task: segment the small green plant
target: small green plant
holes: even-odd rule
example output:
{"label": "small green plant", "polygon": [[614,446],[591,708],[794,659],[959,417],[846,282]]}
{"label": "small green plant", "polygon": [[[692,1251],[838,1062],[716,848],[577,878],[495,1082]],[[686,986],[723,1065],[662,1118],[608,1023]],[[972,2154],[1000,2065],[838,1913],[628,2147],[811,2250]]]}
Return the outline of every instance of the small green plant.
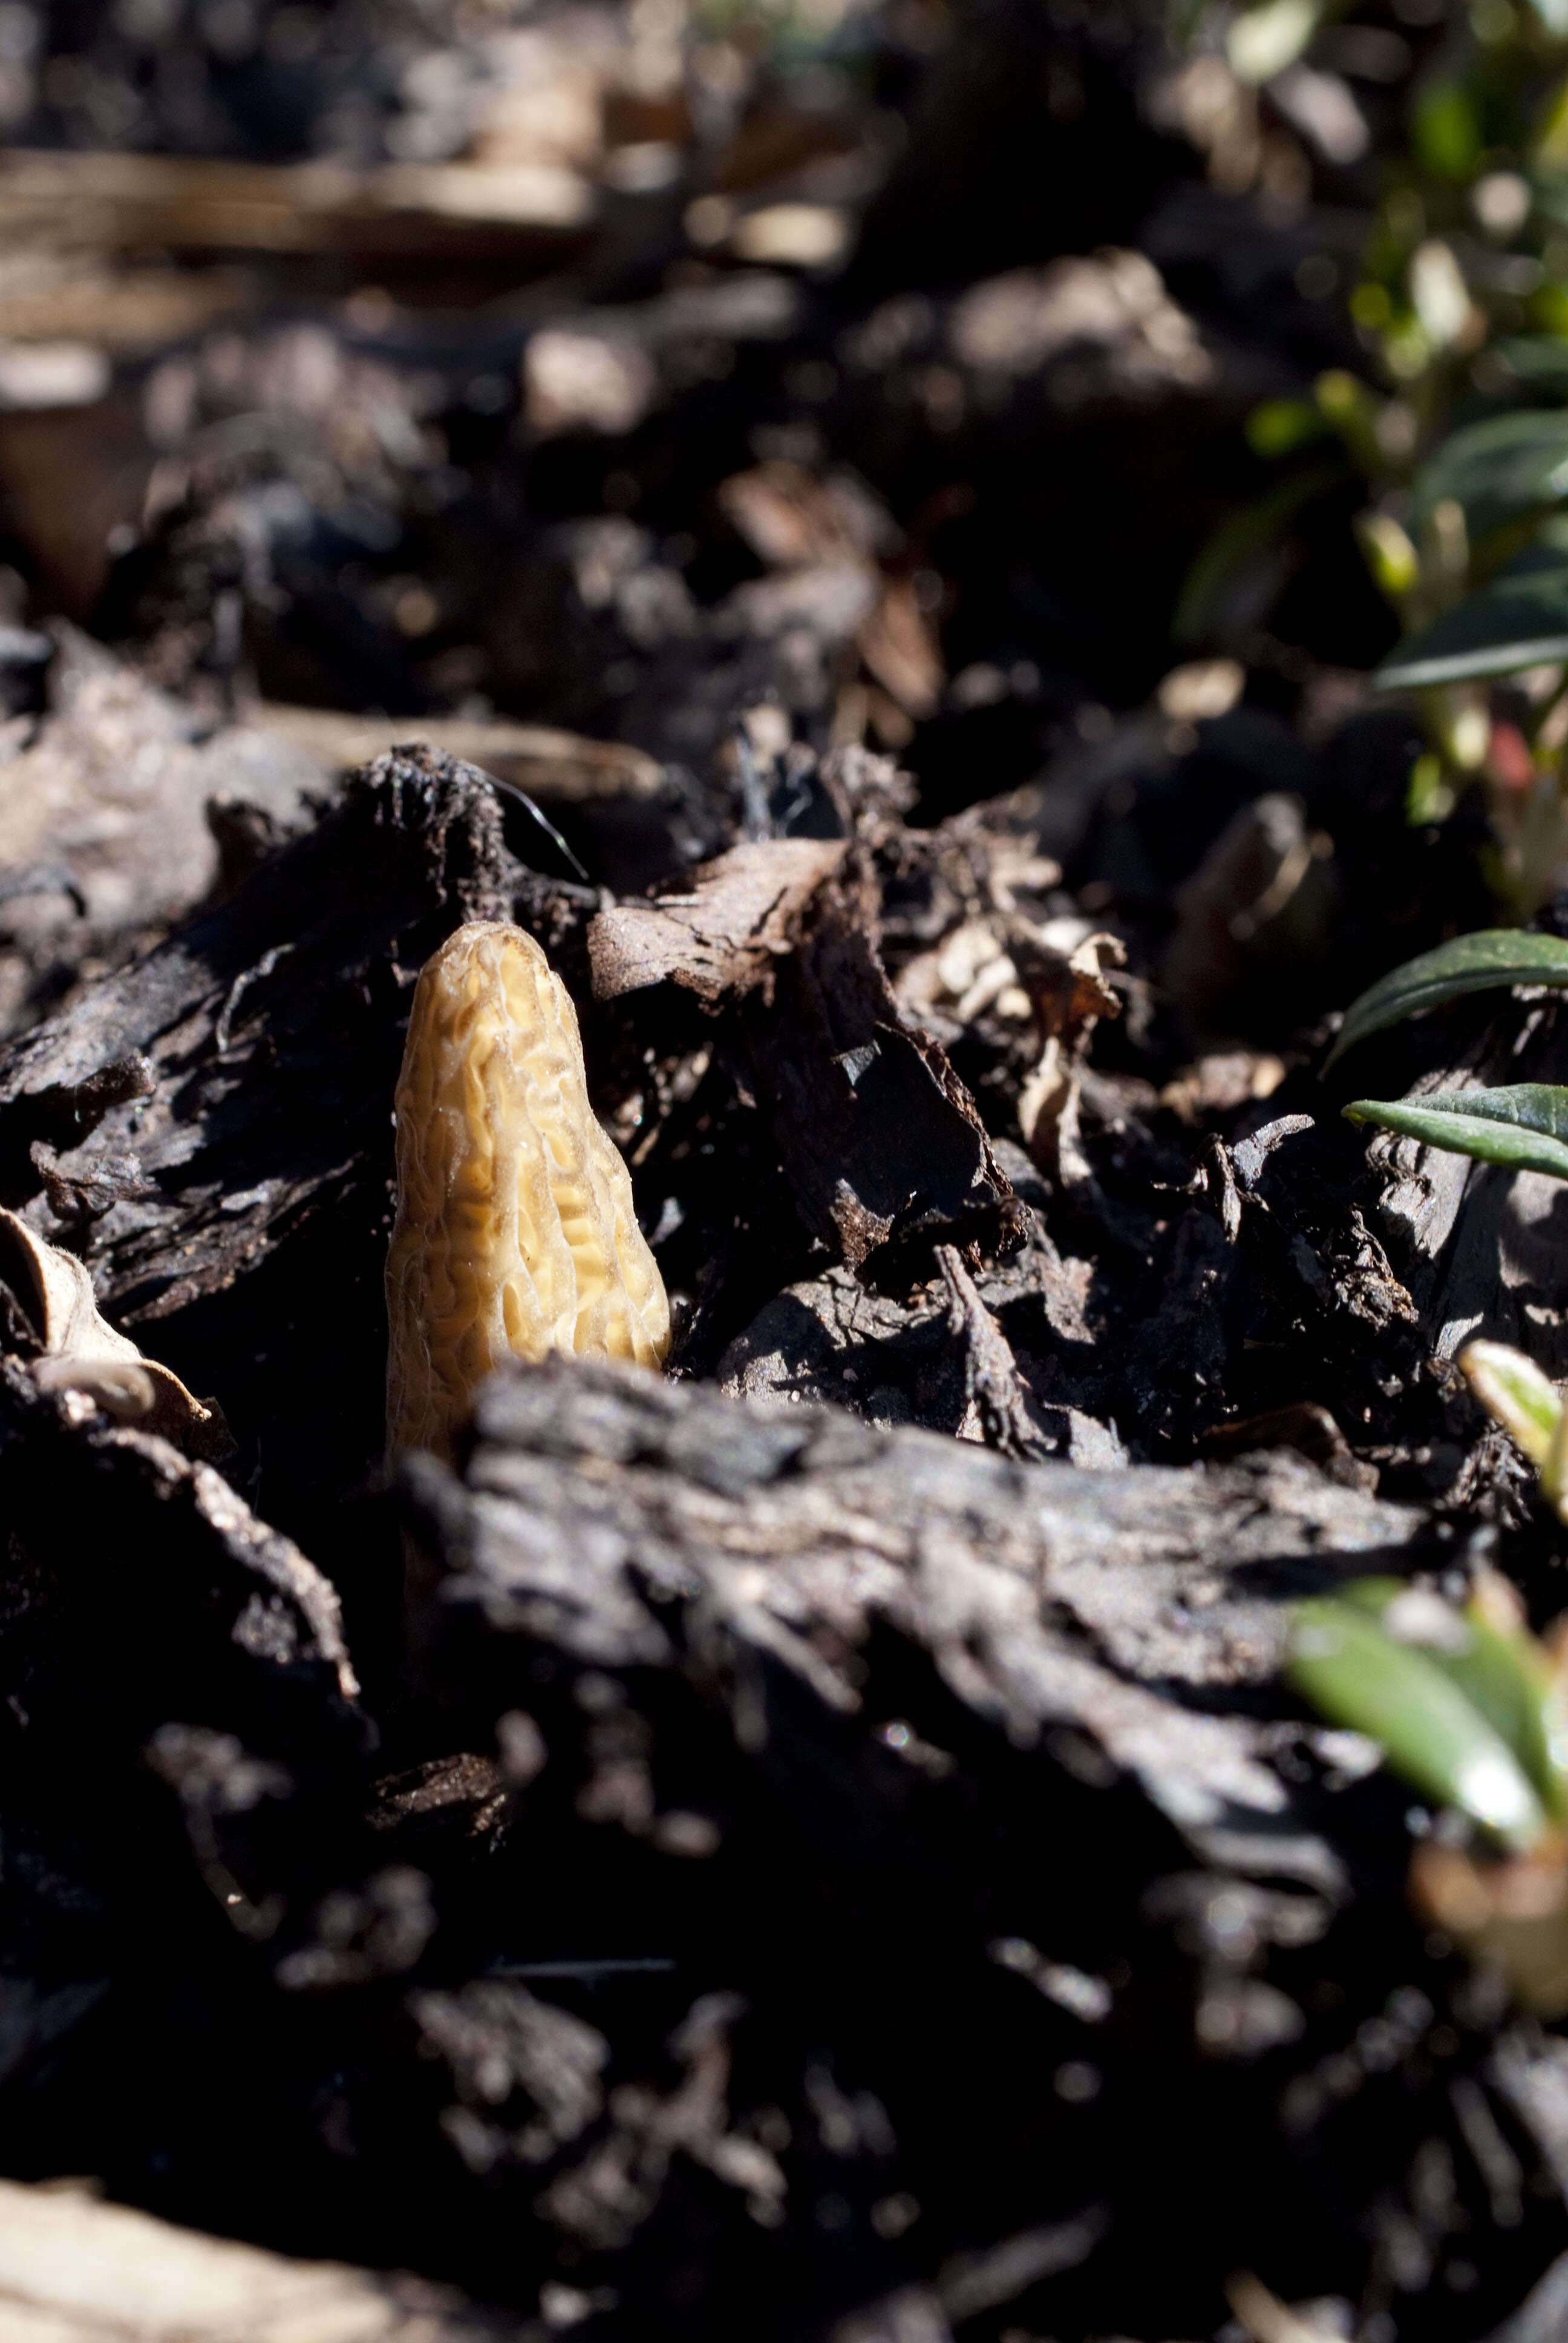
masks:
{"label": "small green plant", "polygon": [[[1398,1101],[1355,1099],[1342,1110],[1347,1117],[1508,1170],[1532,1170],[1568,1181],[1568,1086],[1527,1082],[1494,1088],[1432,1092]],[[1324,1071],[1355,1044],[1406,1018],[1483,990],[1523,985],[1568,990],[1568,939],[1507,930],[1492,930],[1458,938],[1402,965],[1358,997],[1346,1012]]]}
{"label": "small green plant", "polygon": [[[1568,1086],[1529,1082],[1497,1087],[1430,1092],[1397,1101],[1360,1099],[1342,1110],[1348,1118],[1506,1170],[1530,1170],[1568,1182]],[[1568,989],[1568,939],[1498,929],[1459,938],[1400,966],[1361,995],[1348,1009],[1324,1071],[1351,1047],[1404,1019],[1481,990],[1523,984],[1553,990]],[[1537,1468],[1544,1498],[1568,1521],[1568,1413],[1552,1383],[1525,1355],[1500,1342],[1473,1342],[1457,1361],[1478,1398]]]}
{"label": "small green plant", "polygon": [[[1345,292],[1350,324],[1361,346],[1358,366],[1325,371],[1303,395],[1265,399],[1249,418],[1247,439],[1266,477],[1257,498],[1225,523],[1194,562],[1174,616],[1176,639],[1194,649],[1256,621],[1258,606],[1290,571],[1280,548],[1313,508],[1362,497],[1354,528],[1371,573],[1405,633],[1373,680],[1413,695],[1427,739],[1409,775],[1407,808],[1414,825],[1445,821],[1467,789],[1484,792],[1493,834],[1485,871],[1505,917],[1524,920],[1540,906],[1568,858],[1568,10],[1560,0],[1474,0],[1411,91],[1402,146],[1382,161],[1379,212]],[[1223,30],[1225,55],[1239,83],[1274,87],[1334,12],[1316,0],[1258,0]],[[1299,280],[1332,287],[1344,264],[1325,254]],[[1217,40],[1210,11],[1194,11],[1187,37]]]}
{"label": "small green plant", "polygon": [[1373,1739],[1391,1767],[1446,1819],[1414,1852],[1410,1885],[1417,1908],[1474,1956],[1502,1965],[1519,2000],[1543,2016],[1568,2014],[1568,1684],[1562,1649],[1531,1634],[1513,1589],[1496,1573],[1481,1572],[1462,1610],[1426,1589],[1383,1576],[1350,1581],[1332,1594],[1301,1602],[1292,1614],[1286,1674],[1322,1716]]}
{"label": "small green plant", "polygon": [[1568,1412],[1562,1395],[1543,1371],[1519,1351],[1501,1342],[1481,1340],[1470,1342],[1457,1362],[1477,1397],[1536,1468],[1542,1494],[1562,1518],[1568,1521]]}
{"label": "small green plant", "polygon": [[[1543,1644],[1529,1633],[1514,1591],[1496,1574],[1482,1572],[1462,1611],[1393,1579],[1362,1579],[1295,1609],[1288,1673],[1322,1714],[1375,1740],[1392,1768],[1452,1820],[1416,1846],[1410,1889],[1418,1909],[1473,1955],[1502,1966],[1521,2003],[1544,2016],[1568,2016],[1568,1639]],[[1526,1083],[1387,1101],[1354,1100],[1346,1116],[1492,1164],[1568,1179],[1568,1087]],[[1470,994],[1517,985],[1568,990],[1568,940],[1497,929],[1457,939],[1399,967],[1359,997],[1345,1014],[1329,1064],[1375,1032]],[[1474,1393],[1537,1470],[1543,1496],[1568,1522],[1568,1406],[1544,1373],[1510,1345],[1473,1341],[1457,1362]]]}

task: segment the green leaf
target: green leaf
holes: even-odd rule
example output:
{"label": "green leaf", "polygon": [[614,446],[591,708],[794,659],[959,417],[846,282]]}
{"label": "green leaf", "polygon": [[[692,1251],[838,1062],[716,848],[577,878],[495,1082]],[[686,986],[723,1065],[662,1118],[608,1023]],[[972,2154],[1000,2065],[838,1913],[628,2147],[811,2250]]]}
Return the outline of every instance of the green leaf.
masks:
{"label": "green leaf", "polygon": [[1526,1852],[1545,1835],[1548,1825],[1543,1806],[1517,1756],[1427,1648],[1394,1638],[1363,1610],[1333,1598],[1316,1598],[1295,1605],[1286,1673],[1290,1680],[1332,1723],[1364,1733],[1380,1744],[1392,1767],[1419,1792],[1439,1805],[1455,1808],[1517,1852]]}
{"label": "green leaf", "polygon": [[1342,1582],[1335,1590],[1332,1599],[1363,1611],[1380,1623],[1392,1602],[1408,1590],[1409,1581],[1388,1575],[1368,1575]]}
{"label": "green leaf", "polygon": [[1248,416],[1245,427],[1247,440],[1253,452],[1265,458],[1275,458],[1291,453],[1302,446],[1325,437],[1331,427],[1318,406],[1300,398],[1278,397],[1261,401]]}
{"label": "green leaf", "polygon": [[1526,1631],[1503,1632],[1485,1620],[1473,1604],[1466,1606],[1465,1619],[1473,1641],[1465,1652],[1451,1654],[1442,1664],[1481,1715],[1510,1746],[1554,1822],[1568,1819],[1568,1782],[1564,1778],[1563,1761],[1568,1753],[1562,1691],[1547,1654]]}
{"label": "green leaf", "polygon": [[1538,1468],[1545,1463],[1563,1406],[1553,1383],[1536,1364],[1511,1345],[1480,1339],[1468,1344],[1456,1362],[1478,1399],[1524,1454]]}
{"label": "green leaf", "polygon": [[1183,46],[1195,35],[1205,12],[1206,0],[1168,0],[1166,25],[1167,34],[1173,45]]}
{"label": "green leaf", "polygon": [[1393,1101],[1357,1101],[1342,1110],[1350,1121],[1373,1124],[1416,1139],[1423,1143],[1510,1170],[1531,1170],[1568,1181],[1568,1087],[1542,1084],[1521,1084],[1489,1090],[1431,1093],[1422,1098]]}
{"label": "green leaf", "polygon": [[1526,571],[1513,564],[1475,594],[1408,637],[1375,672],[1372,682],[1381,689],[1420,688],[1520,671],[1532,667],[1568,659],[1568,563],[1555,558],[1550,567],[1538,563]]}
{"label": "green leaf", "polygon": [[1542,1495],[1568,1522],[1568,1408],[1549,1379],[1522,1353],[1504,1344],[1483,1341],[1469,1343],[1457,1363],[1483,1405],[1537,1468]]}
{"label": "green leaf", "polygon": [[1294,473],[1221,525],[1198,553],[1181,588],[1171,623],[1173,638],[1185,647],[1200,644],[1209,637],[1221,613],[1227,595],[1242,571],[1283,536],[1302,508],[1351,477],[1348,465],[1339,458]]}
{"label": "green leaf", "polygon": [[1533,390],[1568,393],[1568,337],[1543,334],[1501,337],[1490,346],[1513,374],[1519,384]]}
{"label": "green leaf", "polygon": [[[1392,1640],[1420,1651],[1446,1674],[1509,1747],[1553,1818],[1561,1821],[1568,1811],[1568,1786],[1563,1769],[1567,1724],[1556,1671],[1548,1654],[1523,1624],[1479,1591],[1461,1613],[1431,1592],[1388,1577],[1369,1577],[1342,1585],[1334,1598],[1372,1617]],[[1496,1592],[1512,1602],[1507,1582],[1500,1582]]]}
{"label": "green leaf", "polygon": [[1522,1640],[1506,1637],[1476,1620],[1469,1619],[1473,1640],[1467,1651],[1448,1655],[1440,1664],[1477,1711],[1507,1745],[1553,1820],[1563,1820],[1565,1787],[1554,1759],[1563,1737],[1547,1674],[1533,1668]]}
{"label": "green leaf", "polygon": [[[1561,171],[1541,167],[1539,164],[1532,177],[1532,189],[1537,207],[1548,217],[1559,225],[1568,225],[1568,186]],[[1558,109],[1553,106],[1548,114],[1554,114]]]}
{"label": "green leaf", "polygon": [[1428,524],[1439,502],[1452,498],[1463,507],[1471,542],[1474,545],[1511,521],[1560,502],[1568,493],[1568,413],[1527,409],[1489,417],[1453,432],[1418,472],[1412,486],[1412,515],[1417,532]]}
{"label": "green leaf", "polygon": [[1410,135],[1417,156],[1435,176],[1454,180],[1467,179],[1477,167],[1483,150],[1482,132],[1473,98],[1459,81],[1429,82],[1418,91],[1412,107]]}
{"label": "green leaf", "polygon": [[1533,540],[1480,590],[1403,641],[1377,671],[1372,682],[1382,689],[1422,687],[1509,672],[1568,658],[1568,518],[1555,514],[1541,524]]}
{"label": "green leaf", "polygon": [[1558,1513],[1560,1519],[1568,1518],[1565,1503],[1568,1498],[1568,1408],[1560,1413],[1546,1455],[1540,1469],[1540,1484],[1543,1494]]}
{"label": "green leaf", "polygon": [[1568,988],[1568,940],[1514,930],[1488,930],[1456,938],[1399,966],[1358,996],[1347,1011],[1324,1072],[1353,1044],[1409,1017],[1480,990],[1516,985],[1541,985]]}

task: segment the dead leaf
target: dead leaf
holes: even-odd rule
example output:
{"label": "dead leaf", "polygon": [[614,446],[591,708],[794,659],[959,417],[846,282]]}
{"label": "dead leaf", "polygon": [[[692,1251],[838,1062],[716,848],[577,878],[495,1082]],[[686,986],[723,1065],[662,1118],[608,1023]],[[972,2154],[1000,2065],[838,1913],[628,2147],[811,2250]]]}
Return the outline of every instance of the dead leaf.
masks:
{"label": "dead leaf", "polygon": [[996,1159],[975,1103],[934,1037],[905,1021],[876,946],[880,900],[870,860],[856,846],[812,893],[799,920],[795,949],[779,960],[775,982],[754,990],[742,1021],[751,1088],[768,1114],[802,1219],[855,1270],[894,1239],[984,1241],[1006,1252],[1020,1242],[1029,1218]]}
{"label": "dead leaf", "polygon": [[833,491],[799,465],[774,459],[725,480],[718,490],[719,500],[727,518],[758,558],[773,569],[858,565],[867,560],[867,548]]}
{"label": "dead leaf", "polygon": [[161,1436],[186,1453],[210,1462],[232,1453],[235,1444],[216,1403],[198,1402],[167,1366],[146,1358],[133,1341],[109,1325],[98,1311],[90,1275],[81,1260],[47,1242],[16,1213],[0,1209],[0,1286],[12,1305],[0,1338],[13,1353],[22,1344],[32,1353],[31,1372],[39,1387],[56,1393],[79,1393],[114,1417]]}
{"label": "dead leaf", "polygon": [[598,915],[588,932],[595,997],[607,1000],[668,980],[712,1002],[749,991],[789,944],[794,923],[815,889],[838,866],[846,850],[843,840],[790,840],[757,841],[737,847],[699,870],[694,893],[648,903],[626,902]]}
{"label": "dead leaf", "polygon": [[598,915],[588,932],[596,998],[603,1001],[669,980],[710,1002],[744,1001],[738,1036],[748,1061],[748,1081],[768,1117],[804,1222],[857,1268],[897,1234],[983,1234],[1007,1251],[1020,1242],[1026,1216],[995,1159],[974,1102],[933,1037],[905,1021],[876,948],[880,900],[871,861],[859,842],[798,839],[743,844],[706,867],[692,895],[621,904]]}
{"label": "dead leaf", "polygon": [[938,1244],[934,1257],[947,1289],[949,1337],[960,1350],[964,1364],[966,1410],[958,1436],[973,1438],[1014,1458],[1039,1457],[1050,1453],[1048,1443],[1031,1417],[1013,1351],[997,1319],[986,1305],[956,1246]]}
{"label": "dead leaf", "polygon": [[921,720],[936,713],[945,679],[945,669],[937,644],[910,580],[900,578],[888,581],[877,606],[859,631],[859,649],[869,672],[910,719]]}
{"label": "dead leaf", "polygon": [[1020,984],[1029,996],[1043,1044],[1040,1061],[1023,1087],[1019,1110],[1020,1131],[1036,1163],[1074,1183],[1090,1176],[1078,1138],[1079,1070],[1099,1018],[1121,1015],[1121,1000],[1101,973],[1104,966],[1123,966],[1127,952],[1119,939],[1108,933],[1090,934],[1065,951],[1052,944],[1045,933],[1017,919],[1007,925],[1007,942]]}

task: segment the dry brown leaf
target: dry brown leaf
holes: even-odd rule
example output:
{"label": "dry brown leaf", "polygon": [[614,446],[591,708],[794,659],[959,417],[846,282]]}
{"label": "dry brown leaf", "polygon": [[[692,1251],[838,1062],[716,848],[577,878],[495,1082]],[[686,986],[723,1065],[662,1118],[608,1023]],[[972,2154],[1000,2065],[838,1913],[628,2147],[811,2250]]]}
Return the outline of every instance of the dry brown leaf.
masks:
{"label": "dry brown leaf", "polygon": [[1040,1061],[1023,1087],[1019,1111],[1020,1131],[1032,1156],[1040,1166],[1073,1182],[1088,1177],[1089,1167],[1078,1140],[1079,1069],[1096,1023],[1101,1016],[1119,1017],[1121,1003],[1102,972],[1106,966],[1122,966],[1127,954],[1119,939],[1106,932],[1088,935],[1065,953],[1053,948],[1040,932],[1016,920],[1008,925],[1007,940],[1020,985],[1028,992],[1043,1042]]}
{"label": "dry brown leaf", "polygon": [[666,980],[680,984],[709,1001],[747,992],[764,976],[779,953],[789,948],[799,912],[823,879],[838,867],[846,850],[843,840],[786,840],[750,842],[733,849],[699,870],[694,893],[648,903],[625,902],[597,916],[588,931],[595,997],[604,1001]]}
{"label": "dry brown leaf", "polygon": [[[166,1366],[145,1357],[135,1342],[105,1322],[97,1308],[90,1274],[81,1260],[45,1241],[19,1215],[0,1208],[0,1279],[26,1321],[25,1332],[37,1346],[30,1369],[39,1387],[59,1393],[78,1393],[105,1413],[161,1436],[189,1455],[212,1461],[231,1453],[235,1445],[219,1408],[196,1399]],[[12,1327],[5,1335],[11,1342],[20,1330]]]}
{"label": "dry brown leaf", "polygon": [[936,640],[910,579],[890,579],[878,604],[859,632],[859,647],[868,669],[909,717],[920,721],[936,713],[945,679],[945,669]]}
{"label": "dry brown leaf", "polygon": [[759,558],[771,568],[787,568],[830,566],[863,561],[866,549],[849,528],[844,509],[830,489],[797,464],[774,459],[723,481],[717,494],[724,514]]}

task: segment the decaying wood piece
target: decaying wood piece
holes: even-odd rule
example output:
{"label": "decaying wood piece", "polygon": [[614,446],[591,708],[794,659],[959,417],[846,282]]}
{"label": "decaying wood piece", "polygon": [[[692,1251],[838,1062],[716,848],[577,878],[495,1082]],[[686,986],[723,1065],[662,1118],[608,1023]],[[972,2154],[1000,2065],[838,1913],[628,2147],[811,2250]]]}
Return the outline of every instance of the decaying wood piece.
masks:
{"label": "decaying wood piece", "polygon": [[855,1269],[894,1238],[987,1237],[1005,1250],[1020,1241],[1024,1212],[998,1161],[972,1101],[937,1041],[903,1016],[878,953],[878,887],[865,850],[842,840],[792,840],[742,845],[707,869],[694,894],[603,912],[589,933],[597,990],[603,999],[668,980],[714,1002],[739,1003],[733,1029],[749,1085],[765,1109],[802,1219]]}
{"label": "decaying wood piece", "polygon": [[246,307],[256,296],[243,271],[232,268],[200,269],[173,266],[123,268],[39,249],[25,256],[15,254],[0,291],[0,337],[26,342],[79,338],[101,349],[142,352],[196,335],[218,317]]}
{"label": "decaying wood piece", "polygon": [[[177,1996],[203,1973],[189,1932],[245,1961],[276,1932],[324,1843],[349,1830],[362,1795],[369,1734],[342,1630],[337,1592],[290,1540],[258,1520],[224,1477],[75,1388],[49,1393],[19,1359],[0,1358],[0,1510],[6,1525],[0,1674],[0,1766],[6,1779],[5,1845],[29,1853],[8,1868],[7,1970],[0,2002],[0,2081],[10,2117],[30,2131],[75,2108],[88,2169],[111,2152],[87,2144],[116,2089],[102,2075],[158,2034],[164,2019],[136,1978],[142,1946],[151,1941]],[[0,2274],[0,2327],[11,2286]]]}
{"label": "decaying wood piece", "polygon": [[183,2228],[72,2188],[29,2187],[0,2181],[0,2331],[20,2343],[115,2343],[130,2329],[144,2343],[508,2343],[525,2332],[518,2321],[475,2311],[450,2288],[325,2262],[299,2261]]}
{"label": "decaying wood piece", "polygon": [[1049,1453],[1041,1431],[1031,1419],[1011,1349],[994,1316],[983,1302],[955,1246],[937,1246],[936,1258],[949,1294],[949,1331],[963,1355],[966,1409],[960,1434],[976,1438],[1008,1457],[1038,1459]]}
{"label": "decaying wood piece", "polygon": [[585,738],[550,726],[437,717],[385,719],[263,701],[248,711],[248,721],[317,761],[325,772],[337,773],[365,764],[407,742],[415,740],[515,783],[543,802],[573,804],[607,799],[657,799],[667,789],[664,770],[656,759],[629,745]]}
{"label": "decaying wood piece", "polygon": [[[1316,2189],[1343,2190],[1356,2125],[1413,2122],[1412,2142],[1454,2122],[1425,2046],[1434,2002],[1402,1987],[1420,1939],[1402,1913],[1404,1799],[1374,1778],[1350,1794],[1326,1791],[1318,1738],[1274,1682],[1287,1601],[1352,1573],[1436,1564],[1452,1550],[1413,1513],[1339,1487],[1291,1456],[1210,1470],[1092,1472],[1020,1463],[913,1430],[878,1432],[829,1408],[731,1403],[709,1390],[556,1359],[488,1385],[463,1474],[416,1458],[408,1479],[447,1580],[433,1609],[432,1677],[467,1745],[527,1750],[517,1821],[499,1857],[529,1882],[518,1972],[560,1938],[661,1958],[735,2009],[731,2094],[747,2079],[781,2110],[775,2216],[816,2271],[805,2332],[898,2335],[900,2302],[923,2336],[1002,2304],[1032,2332],[1160,2331],[1140,2280],[1177,2235],[1190,2267],[1277,2268],[1316,2222]],[[589,2131],[537,2199],[614,2284],[626,2147]],[[1339,2101],[1315,2080],[1362,2021],[1338,2000],[1326,2024],[1296,2000],[1318,1976],[1387,2022],[1398,2094]],[[836,2140],[833,2266],[809,2209],[820,2197],[819,2138]],[[1376,2288],[1401,2218],[1390,2207],[1352,2250]],[[641,2212],[644,2267],[654,2269],[679,2219],[668,2197]],[[1482,2213],[1466,2244],[1501,2271],[1518,2233]],[[739,2269],[761,2270],[758,2233],[719,2195]],[[921,2208],[890,2252],[873,2208],[897,2190]],[[1121,2117],[1132,2103],[1164,2146],[1146,2164],[1127,2155]],[[825,2078],[876,2120],[824,2116]],[[1493,2089],[1479,2065],[1462,2077],[1467,2117]],[[1333,1828],[1334,1795],[1346,1795],[1371,1837]],[[765,2294],[788,2326],[793,2277]]]}
{"label": "decaying wood piece", "polygon": [[51,1228],[36,1145],[50,1147],[57,1173],[77,1181],[132,1155],[140,1177],[73,1237],[113,1322],[156,1349],[196,1390],[216,1393],[242,1446],[242,1471],[267,1473],[268,1507],[299,1528],[298,1493],[365,1469],[382,1452],[385,1327],[381,1293],[393,1161],[392,1101],[417,970],[467,918],[516,918],[535,929],[556,958],[577,943],[596,897],[526,873],[505,849],[499,799],[483,775],[430,751],[381,759],[302,838],[266,862],[236,894],[136,962],[108,976],[0,1058],[0,1194],[47,1234]]}
{"label": "decaying wood piece", "polygon": [[[1056,1252],[1037,1219],[1029,1245],[1007,1262],[972,1277],[953,1246],[934,1248],[940,1276],[898,1300],[866,1285],[839,1263],[771,1297],[715,1363],[719,1386],[732,1396],[823,1402],[845,1407],[879,1428],[910,1423],[1026,1456],[1066,1455],[1076,1465],[1109,1470],[1126,1464],[1128,1453],[1106,1408],[1111,1384],[1102,1342],[1093,1342],[1081,1314],[1081,1287],[1073,1266]],[[1072,1346],[1098,1384],[1094,1410],[1083,1383],[1053,1389],[1050,1380],[1065,1346]],[[1000,1143],[1007,1170],[1027,1161],[1019,1149]],[[1250,1443],[1251,1446],[1292,1444],[1282,1441]]]}
{"label": "decaying wood piece", "polygon": [[855,1268],[893,1240],[983,1240],[1006,1252],[1018,1243],[1028,1218],[996,1156],[973,1101],[937,1041],[903,1018],[877,949],[877,890],[864,854],[856,851],[819,887],[773,985],[759,989],[745,1004],[741,1028],[752,1080],[768,1107],[776,1142],[790,1172],[803,1219]]}
{"label": "decaying wood piece", "polygon": [[482,1378],[509,1356],[537,1361],[554,1350],[588,1357],[620,1357],[657,1368],[669,1347],[669,1309],[658,1267],[638,1225],[627,1167],[590,1109],[578,1020],[570,998],[535,940],[508,923],[491,921],[464,925],[427,962],[416,989],[397,1091],[397,1213],[387,1267],[388,1453],[417,1447],[445,1454]]}
{"label": "decaying wood piece", "polygon": [[[322,1698],[348,1699],[357,1691],[334,1588],[292,1542],[256,1517],[212,1465],[186,1458],[157,1433],[118,1421],[114,1410],[74,1406],[75,1389],[50,1390],[15,1358],[0,1359],[0,1480],[9,1527],[39,1570],[58,1582],[59,1600],[80,1612],[86,1629],[75,1653],[52,1634],[34,1650],[26,1623],[13,1626],[7,1664],[25,1682],[43,1664],[55,1672],[46,1698],[35,1680],[8,1730],[67,1734],[80,1725],[74,1711],[87,1664],[118,1674],[111,1714],[143,1713],[155,1725],[172,1653],[199,1653],[214,1704],[231,1698],[230,1721],[242,1730],[293,1715],[286,1731],[308,1742],[323,1734]],[[166,1640],[156,1668],[137,1662]],[[73,1666],[85,1672],[73,1690]]]}
{"label": "decaying wood piece", "polygon": [[558,239],[586,225],[593,207],[590,191],[578,175],[561,167],[398,164],[362,173],[331,163],[276,166],[158,155],[12,150],[0,167],[0,220],[9,242],[56,247],[226,249],[276,253],[335,252],[457,257],[514,249],[523,237]]}
{"label": "decaying wood piece", "polygon": [[[1408,1567],[1421,1549],[1422,1516],[1342,1488],[1285,1453],[1241,1466],[1084,1472],[1061,1463],[1026,1464],[912,1429],[879,1432],[834,1410],[739,1404],[701,1386],[660,1386],[619,1369],[554,1361],[498,1378],[481,1396],[467,1498],[437,1466],[418,1466],[415,1483],[441,1526],[456,1571],[443,1599],[455,1614],[546,1639],[591,1666],[680,1665],[677,1654],[714,1636],[772,1655],[839,1714],[862,1712],[866,1692],[851,1655],[879,1622],[929,1653],[954,1693],[1027,1743],[1055,1724],[1081,1727],[1187,1830],[1223,1831],[1227,1812],[1246,1810],[1254,1830],[1287,1833],[1291,1795],[1265,1761],[1252,1694],[1274,1674],[1282,1649],[1284,1604],[1309,1586],[1379,1566]],[[1166,1695],[1167,1684],[1203,1690],[1202,1709]]]}
{"label": "decaying wood piece", "polygon": [[193,712],[154,688],[142,675],[62,620],[40,644],[47,661],[43,716],[15,718],[0,729],[5,789],[0,809],[0,1025],[27,1007],[30,988],[58,963],[73,969],[86,953],[111,950],[189,912],[213,888],[220,870],[220,848],[206,809],[216,799],[243,799],[282,835],[299,819],[304,795],[321,777],[300,751],[249,726],[224,728],[204,739]]}

